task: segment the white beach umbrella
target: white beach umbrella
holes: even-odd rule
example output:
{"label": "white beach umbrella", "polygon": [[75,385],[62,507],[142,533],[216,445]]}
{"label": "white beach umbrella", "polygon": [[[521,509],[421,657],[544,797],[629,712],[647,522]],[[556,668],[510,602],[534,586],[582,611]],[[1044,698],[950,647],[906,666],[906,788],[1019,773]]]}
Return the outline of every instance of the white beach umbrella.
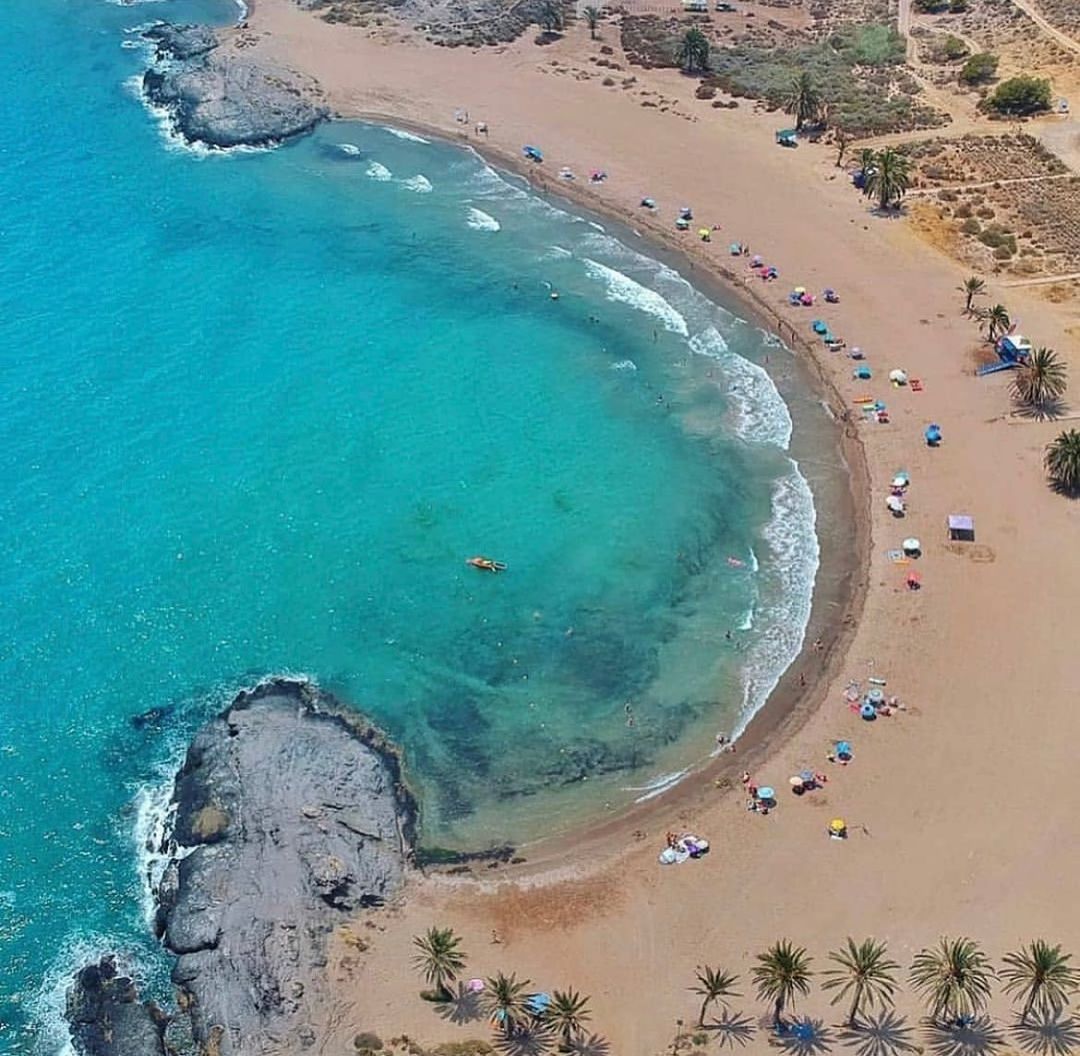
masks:
{"label": "white beach umbrella", "polygon": [[887,497],[886,502],[888,509],[894,513],[901,513],[905,512],[905,506],[902,498],[892,495]]}
{"label": "white beach umbrella", "polygon": [[912,537],[904,540],[902,544],[902,548],[905,553],[914,554],[921,553],[921,545],[919,539]]}
{"label": "white beach umbrella", "polygon": [[908,375],[903,369],[894,369],[890,371],[889,376],[890,381],[894,382],[901,385],[906,384],[908,380]]}

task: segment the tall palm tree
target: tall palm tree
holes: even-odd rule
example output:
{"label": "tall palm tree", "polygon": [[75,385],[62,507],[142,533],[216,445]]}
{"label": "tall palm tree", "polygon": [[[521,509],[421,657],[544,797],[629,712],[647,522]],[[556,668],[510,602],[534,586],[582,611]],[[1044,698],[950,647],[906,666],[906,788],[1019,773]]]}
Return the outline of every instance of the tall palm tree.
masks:
{"label": "tall palm tree", "polygon": [[979,296],[983,295],[985,291],[985,281],[979,277],[971,276],[965,280],[963,284],[957,288],[965,297],[965,302],[964,313],[970,315],[973,311],[974,299]]}
{"label": "tall palm tree", "polygon": [[1052,349],[1041,347],[1032,352],[1026,362],[1019,367],[1011,387],[1013,397],[1017,402],[1033,408],[1043,407],[1060,399],[1067,387],[1067,368]]}
{"label": "tall palm tree", "polygon": [[598,8],[594,6],[587,6],[584,10],[584,14],[590,33],[590,39],[596,40],[596,29],[600,19],[600,12]]}
{"label": "tall palm tree", "polygon": [[1064,492],[1075,494],[1080,491],[1080,431],[1073,429],[1062,431],[1048,446],[1044,454],[1044,465],[1053,485]]}
{"label": "tall palm tree", "polygon": [[993,342],[998,337],[1005,334],[1011,327],[1011,319],[1005,306],[999,303],[995,305],[986,312],[984,318],[987,328],[987,336],[989,341]]}
{"label": "tall palm tree", "polygon": [[703,1000],[698,1019],[698,1024],[704,1026],[705,1016],[709,1006],[716,1001],[722,1001],[726,1006],[728,998],[739,996],[735,988],[739,979],[739,975],[717,968],[699,966],[696,970],[697,985],[688,988],[693,992],[702,996]]}
{"label": "tall palm tree", "polygon": [[910,186],[910,158],[892,148],[886,148],[874,154],[872,166],[867,171],[863,191],[869,197],[877,197],[880,210],[884,210],[897,205]]}
{"label": "tall palm tree", "polygon": [[530,984],[530,980],[526,979],[519,982],[514,972],[509,977],[501,972],[487,979],[487,984],[481,995],[481,1005],[493,1025],[501,1027],[506,1037],[512,1037],[518,1027],[528,1021],[529,1016],[526,989]]}
{"label": "tall palm tree", "polygon": [[758,964],[751,970],[759,999],[774,1001],[774,1024],[779,1025],[785,1008],[793,1003],[797,994],[805,995],[809,992],[812,973],[809,968],[810,960],[804,947],[795,947],[789,940],[785,939],[775,943],[765,952],[757,955]]}
{"label": "tall palm tree", "polygon": [[914,957],[910,973],[911,982],[926,1000],[931,1019],[940,1022],[978,1013],[986,1004],[991,994],[991,982],[994,972],[986,955],[974,941],[966,938],[950,939],[943,936],[935,948],[925,948]]}
{"label": "tall palm tree", "polygon": [[676,60],[686,73],[691,73],[708,68],[710,46],[707,38],[699,28],[693,27],[684,34],[675,55]]}
{"label": "tall palm tree", "polygon": [[539,11],[538,21],[547,33],[555,33],[563,28],[563,11],[561,5],[555,0],[544,0]]}
{"label": "tall palm tree", "polygon": [[543,1016],[544,1021],[560,1034],[561,1046],[565,1051],[571,1048],[574,1037],[580,1035],[584,1026],[592,1017],[588,1009],[589,998],[573,990],[561,991],[556,989],[552,995],[552,999]]}
{"label": "tall palm tree", "polygon": [[413,942],[419,951],[413,958],[414,965],[441,1000],[449,1000],[451,995],[446,984],[453,982],[464,969],[466,962],[465,954],[460,948],[460,939],[451,928],[430,927],[424,935],[414,937]]}
{"label": "tall palm tree", "polygon": [[850,995],[851,1001],[847,1024],[853,1028],[865,1003],[884,1009],[891,1006],[898,986],[894,973],[899,970],[899,965],[887,957],[886,943],[867,938],[858,944],[849,936],[846,947],[829,953],[829,959],[838,966],[825,971],[824,989],[837,991],[831,1003],[836,1004]]}
{"label": "tall palm tree", "polygon": [[801,130],[806,123],[817,120],[822,111],[822,100],[814,85],[812,75],[805,70],[793,76],[784,105],[785,111],[795,117],[797,131]]}
{"label": "tall palm tree", "polygon": [[1080,973],[1068,963],[1072,955],[1062,952],[1060,945],[1052,946],[1040,939],[1004,957],[1004,967],[1000,972],[1005,992],[1024,1002],[1020,1018],[1023,1024],[1034,1009],[1047,1017],[1061,1012],[1068,1002],[1069,997],[1080,984]]}

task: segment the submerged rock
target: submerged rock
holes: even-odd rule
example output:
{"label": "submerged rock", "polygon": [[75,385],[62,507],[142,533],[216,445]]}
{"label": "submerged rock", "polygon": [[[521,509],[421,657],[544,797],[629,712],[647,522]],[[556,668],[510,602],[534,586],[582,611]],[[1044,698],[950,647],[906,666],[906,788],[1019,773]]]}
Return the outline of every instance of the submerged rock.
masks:
{"label": "submerged rock", "polygon": [[168,111],[178,132],[188,141],[219,148],[272,145],[308,132],[329,116],[320,88],[312,78],[275,63],[247,58],[230,47],[223,47],[214,32],[206,27],[160,23],[143,34],[156,45],[156,60],[143,76],[143,89],[150,102]]}
{"label": "submerged rock", "polygon": [[[178,957],[173,972],[179,1010],[168,1036],[190,1035],[200,1050],[228,1056],[299,1052],[319,1042],[313,1023],[326,1023],[324,974],[328,933],[358,910],[378,904],[398,892],[413,851],[416,805],[402,783],[399,758],[376,729],[342,709],[308,682],[275,679],[239,695],[224,713],[209,723],[194,737],[174,787],[175,818],[171,859],[156,893],[158,932],[165,948]],[[116,1020],[115,1005],[82,997],[68,1004],[72,1032],[91,1038],[106,1037]],[[162,1023],[156,1033],[158,1049],[82,1048],[86,1056],[154,1056],[161,1048]],[[123,991],[124,1015],[154,1011],[138,1003],[132,986]],[[72,991],[96,994],[96,966]]]}
{"label": "submerged rock", "polygon": [[166,1050],[162,1036],[168,1019],[153,1004],[140,1002],[133,979],[120,974],[114,957],[105,957],[100,962],[86,966],[77,973],[66,999],[66,1014],[75,1050],[82,1056],[163,1056]]}

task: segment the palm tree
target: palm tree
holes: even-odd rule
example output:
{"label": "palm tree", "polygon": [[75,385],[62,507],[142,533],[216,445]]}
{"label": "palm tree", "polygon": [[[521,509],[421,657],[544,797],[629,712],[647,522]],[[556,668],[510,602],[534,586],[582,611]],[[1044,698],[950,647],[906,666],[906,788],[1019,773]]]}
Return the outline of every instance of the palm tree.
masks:
{"label": "palm tree", "polygon": [[584,1025],[591,1019],[591,1014],[587,1009],[589,998],[573,990],[563,991],[555,990],[552,995],[552,999],[543,1016],[544,1021],[560,1034],[562,1049],[568,1050],[572,1047],[573,1038],[581,1033]]}
{"label": "palm tree", "polygon": [[1017,951],[1007,954],[1003,959],[1005,967],[1001,971],[1005,992],[1024,1002],[1020,1020],[1024,1024],[1034,1008],[1047,1017],[1061,1012],[1068,1002],[1069,996],[1080,984],[1080,972],[1068,964],[1071,954],[1062,953],[1060,944],[1052,947],[1040,938]]}
{"label": "palm tree", "polygon": [[964,313],[969,315],[973,313],[973,306],[975,298],[984,294],[985,290],[985,281],[975,276],[970,276],[962,285],[957,288],[959,292],[963,293],[965,297],[965,302]]}
{"label": "palm tree", "polygon": [[1062,431],[1047,447],[1044,456],[1044,465],[1053,485],[1061,491],[1074,494],[1080,491],[1080,431],[1073,429]]}
{"label": "palm tree", "polygon": [[500,972],[487,979],[487,984],[481,996],[482,1007],[494,1026],[501,1026],[508,1039],[529,1017],[526,989],[530,984],[530,980],[517,981],[515,973],[507,976]]}
{"label": "palm tree", "polygon": [[563,12],[560,4],[555,0],[544,0],[539,11],[538,21],[547,33],[555,33],[563,28]]}
{"label": "palm tree", "polygon": [[943,937],[936,948],[924,948],[913,959],[910,976],[913,985],[926,999],[931,1020],[940,1022],[978,1013],[990,999],[993,970],[985,954],[974,941],[966,938],[950,939]]}
{"label": "palm tree", "polygon": [[992,342],[1009,330],[1012,324],[1009,314],[1005,306],[999,303],[990,308],[984,317],[987,327],[987,339]]}
{"label": "palm tree", "polygon": [[584,13],[590,34],[590,39],[596,40],[596,29],[600,19],[600,12],[598,8],[594,6],[588,6],[584,9]]}
{"label": "palm tree", "polygon": [[844,949],[830,952],[829,959],[839,966],[825,971],[824,989],[838,991],[830,1003],[835,1004],[851,995],[851,1003],[847,1024],[853,1028],[865,1002],[883,1009],[891,1006],[898,986],[894,973],[899,970],[899,965],[887,957],[885,943],[868,938],[857,944],[850,936]]}
{"label": "palm tree", "polygon": [[727,998],[739,996],[735,988],[739,979],[738,975],[721,969],[699,966],[696,970],[697,985],[688,989],[702,996],[703,1000],[697,1023],[704,1027],[705,1016],[710,1004],[718,1000],[727,1005]]}
{"label": "palm tree", "polygon": [[442,929],[431,926],[424,935],[414,937],[413,942],[420,952],[414,956],[413,963],[441,1000],[449,1000],[451,996],[446,984],[453,982],[464,969],[466,962],[465,954],[460,949],[460,939],[451,928]]}
{"label": "palm tree", "polygon": [[873,168],[876,162],[876,153],[872,148],[864,147],[859,151],[859,167],[866,175],[872,167]]}
{"label": "palm tree", "polygon": [[817,119],[821,113],[822,105],[821,97],[814,86],[811,74],[804,70],[792,79],[784,106],[785,111],[795,117],[797,131],[801,130],[806,123]]}
{"label": "palm tree", "polygon": [[692,73],[698,70],[704,70],[708,69],[709,52],[710,48],[708,40],[700,29],[693,27],[684,34],[675,56],[676,60],[686,73]]}
{"label": "palm tree", "polygon": [[1066,367],[1053,350],[1042,347],[1033,351],[1026,362],[1020,365],[1011,387],[1013,397],[1017,402],[1033,408],[1044,407],[1060,399],[1067,387],[1067,372]]}
{"label": "palm tree", "polygon": [[892,206],[897,205],[910,186],[910,158],[891,148],[886,148],[874,154],[871,167],[867,170],[863,189],[865,195],[877,197],[880,210],[885,210]]}
{"label": "palm tree", "polygon": [[753,968],[752,973],[759,999],[774,1001],[774,1024],[779,1025],[786,1005],[793,1004],[796,994],[806,995],[809,991],[811,972],[809,968],[810,960],[804,947],[795,947],[789,940],[784,939],[772,945],[766,952],[757,955],[758,964]]}

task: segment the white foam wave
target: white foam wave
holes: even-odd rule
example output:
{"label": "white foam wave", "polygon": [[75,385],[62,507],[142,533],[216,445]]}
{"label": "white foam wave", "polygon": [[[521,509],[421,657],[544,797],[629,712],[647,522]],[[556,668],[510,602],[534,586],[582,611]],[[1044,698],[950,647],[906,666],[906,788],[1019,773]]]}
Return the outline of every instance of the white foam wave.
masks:
{"label": "white foam wave", "polygon": [[649,289],[623,273],[589,258],[583,259],[588,275],[604,284],[607,300],[626,304],[660,320],[668,331],[686,337],[689,333],[686,321],[680,313],[656,291]]}
{"label": "white foam wave", "polygon": [[573,257],[573,253],[569,250],[557,245],[553,245],[542,255],[541,259],[546,260],[564,259]]}
{"label": "white foam wave", "polygon": [[336,145],[343,154],[354,157],[359,156],[362,152],[360,147],[351,143],[340,143]]}
{"label": "white foam wave", "polygon": [[408,178],[401,181],[403,187],[416,193],[431,193],[433,189],[431,182],[422,174],[418,174],[412,177]]}
{"label": "white foam wave", "polygon": [[611,370],[626,371],[637,371],[637,366],[633,360],[627,359],[616,362],[611,365]]}
{"label": "white foam wave", "polygon": [[517,186],[506,179],[490,166],[486,164],[478,153],[469,148],[480,164],[470,176],[468,182],[469,192],[484,197],[502,197],[510,199],[526,199],[530,195],[524,188]]}
{"label": "white foam wave", "polygon": [[143,916],[149,930],[153,929],[156,912],[156,896],[167,865],[171,858],[184,858],[191,849],[178,848],[172,837],[175,809],[172,799],[175,781],[183,756],[182,750],[163,767],[154,782],[139,787],[134,798],[134,824],[132,832],[139,878],[141,887]]}
{"label": "white foam wave", "polygon": [[642,794],[636,797],[634,802],[638,803],[646,801],[658,796],[678,783],[688,772],[689,767],[680,770],[661,775],[642,786],[633,786],[624,788],[623,791],[632,792],[641,792]]}
{"label": "white foam wave", "polygon": [[501,228],[499,221],[487,213],[474,207],[470,207],[467,214],[466,223],[470,229],[492,232],[498,232]]}
{"label": "white foam wave", "polygon": [[723,337],[715,327],[709,327],[689,340],[689,346],[695,353],[715,359],[722,364],[727,396],[733,408],[733,424],[735,432],[741,439],[751,442],[772,444],[785,450],[789,448],[793,427],[790,412],[769,375],[762,367],[730,351]]}
{"label": "white foam wave", "polygon": [[431,141],[419,135],[400,129],[384,125],[382,128],[389,133],[400,139],[427,145]]}
{"label": "white foam wave", "polygon": [[391,171],[379,162],[371,162],[366,170],[366,175],[372,179],[381,182],[385,182],[392,179],[392,175]]}
{"label": "white foam wave", "polygon": [[795,461],[791,459],[791,473],[775,482],[771,504],[772,516],[762,533],[769,550],[759,596],[764,599],[754,615],[761,632],[748,654],[745,672],[743,713],[735,734],[742,733],[750,719],[762,706],[802,647],[811,610],[814,584],[821,555],[816,532],[816,511],[811,490]]}

